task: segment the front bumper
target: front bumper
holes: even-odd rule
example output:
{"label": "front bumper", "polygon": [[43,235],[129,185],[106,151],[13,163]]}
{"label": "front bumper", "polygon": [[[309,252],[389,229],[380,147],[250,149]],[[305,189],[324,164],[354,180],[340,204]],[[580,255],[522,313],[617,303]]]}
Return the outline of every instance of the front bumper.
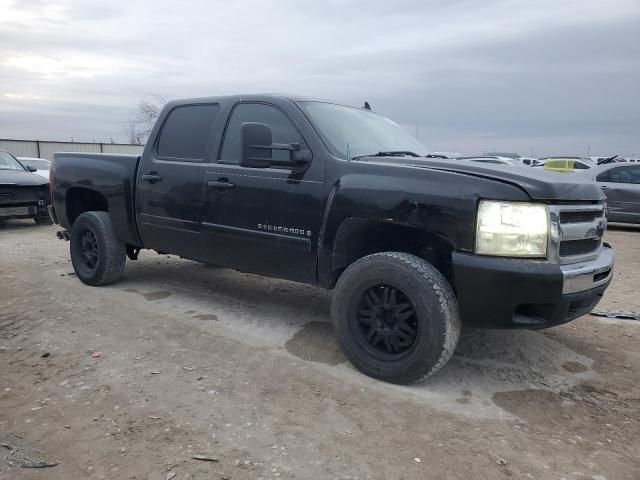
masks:
{"label": "front bumper", "polygon": [[591,311],[601,299],[612,278],[614,261],[613,250],[605,243],[596,259],[574,264],[560,265],[544,261],[489,257],[457,252],[453,252],[453,283],[458,299],[462,321],[467,326],[490,328],[544,328],[568,322]]}
{"label": "front bumper", "polygon": [[38,205],[28,205],[26,206],[0,206],[0,219],[4,220],[32,218],[36,216],[38,211]]}

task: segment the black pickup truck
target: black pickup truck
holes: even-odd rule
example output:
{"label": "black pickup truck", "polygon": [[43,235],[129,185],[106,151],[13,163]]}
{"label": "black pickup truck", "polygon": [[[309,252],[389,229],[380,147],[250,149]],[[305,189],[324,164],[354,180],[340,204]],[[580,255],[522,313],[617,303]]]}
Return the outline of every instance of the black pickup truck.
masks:
{"label": "black pickup truck", "polygon": [[169,102],[162,110],[141,156],[73,153],[56,153],[52,167],[52,217],[64,228],[57,236],[70,240],[71,259],[78,278],[90,286],[115,282],[122,276],[127,256],[134,261],[143,248],[249,272],[333,289],[331,312],[339,345],[354,366],[369,376],[397,383],[417,382],[446,364],[456,347],[461,325],[496,328],[543,328],[570,321],[592,310],[612,280],[613,250],[602,240],[606,225],[604,196],[594,184],[533,169],[484,165],[425,158],[426,149],[396,123],[371,111],[310,99],[271,95],[248,95],[204,98]]}

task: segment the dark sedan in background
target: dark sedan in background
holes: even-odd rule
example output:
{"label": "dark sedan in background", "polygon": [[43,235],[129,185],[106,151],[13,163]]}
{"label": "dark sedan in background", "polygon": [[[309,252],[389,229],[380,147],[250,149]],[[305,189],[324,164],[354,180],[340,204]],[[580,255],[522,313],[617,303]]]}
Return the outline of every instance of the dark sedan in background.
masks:
{"label": "dark sedan in background", "polygon": [[50,200],[48,180],[34,173],[36,169],[26,167],[8,152],[0,151],[0,220],[33,218],[37,224],[51,224],[52,222],[47,210]]}

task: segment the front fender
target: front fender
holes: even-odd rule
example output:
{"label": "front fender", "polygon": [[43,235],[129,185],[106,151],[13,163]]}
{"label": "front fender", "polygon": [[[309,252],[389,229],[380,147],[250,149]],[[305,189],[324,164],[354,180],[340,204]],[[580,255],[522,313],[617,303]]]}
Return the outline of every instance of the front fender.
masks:
{"label": "front fender", "polygon": [[[331,283],[332,253],[342,225],[353,218],[392,223],[417,229],[438,236],[459,251],[473,251],[476,210],[480,198],[497,198],[525,201],[529,199],[523,191],[508,184],[451,172],[432,170],[416,172],[414,176],[408,176],[406,170],[389,166],[384,173],[356,173],[344,175],[331,186],[324,214],[322,233],[319,244],[318,272],[319,284]],[[397,176],[393,175],[394,169],[399,172]]]}

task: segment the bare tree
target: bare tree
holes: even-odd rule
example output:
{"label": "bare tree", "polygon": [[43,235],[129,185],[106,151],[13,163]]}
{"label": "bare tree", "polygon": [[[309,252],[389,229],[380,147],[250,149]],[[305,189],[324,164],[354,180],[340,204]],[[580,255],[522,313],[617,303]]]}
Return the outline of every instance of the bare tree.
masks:
{"label": "bare tree", "polygon": [[125,130],[128,139],[131,144],[143,145],[148,137],[155,121],[158,117],[164,105],[167,101],[167,96],[162,94],[153,94],[139,101],[137,108],[137,112],[129,122]]}
{"label": "bare tree", "polygon": [[146,138],[147,134],[139,129],[139,124],[132,120],[127,125],[125,128],[125,132],[127,137],[128,143],[136,145],[144,145]]}
{"label": "bare tree", "polygon": [[159,115],[162,108],[167,102],[167,96],[160,94],[154,94],[142,100],[138,104],[138,121],[149,126],[149,130]]}

